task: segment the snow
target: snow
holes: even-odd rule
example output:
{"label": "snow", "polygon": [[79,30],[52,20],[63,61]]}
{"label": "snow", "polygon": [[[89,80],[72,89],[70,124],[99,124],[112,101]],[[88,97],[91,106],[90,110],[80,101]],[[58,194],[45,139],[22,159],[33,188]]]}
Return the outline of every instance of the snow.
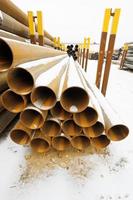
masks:
{"label": "snow", "polygon": [[[133,128],[132,118],[133,108],[133,87],[132,89],[133,81],[133,75],[132,71],[127,70],[119,70],[119,66],[112,64],[110,77],[108,86],[107,97],[108,100],[128,126],[130,130],[129,136],[124,140],[120,142],[114,142],[105,150],[98,152],[89,148],[86,152],[78,152],[74,151],[59,153],[55,151],[52,151],[44,155],[33,154],[28,147],[23,147],[13,143],[9,137],[3,136],[0,140],[0,200],[40,200],[44,199],[51,200],[82,200],[133,200],[133,191],[132,187],[133,183],[133,136],[132,132]],[[95,76],[97,61],[93,61],[89,60],[88,65],[88,79],[95,81]]]}

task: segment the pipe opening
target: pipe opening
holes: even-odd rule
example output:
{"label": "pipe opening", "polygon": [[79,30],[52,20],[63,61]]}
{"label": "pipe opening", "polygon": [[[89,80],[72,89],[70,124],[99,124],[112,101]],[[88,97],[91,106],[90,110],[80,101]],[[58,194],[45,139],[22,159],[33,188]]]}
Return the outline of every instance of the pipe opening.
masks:
{"label": "pipe opening", "polygon": [[54,107],[52,108],[50,112],[51,112],[52,116],[60,120],[65,120],[71,117],[72,115],[72,114],[64,110],[61,105],[59,101],[58,101]]}
{"label": "pipe opening", "polygon": [[10,135],[11,139],[16,143],[20,145],[24,145],[29,143],[30,142],[30,138],[28,134],[24,131],[19,129],[15,129],[17,130],[13,130]]}
{"label": "pipe opening", "polygon": [[56,103],[56,96],[54,92],[52,91],[53,90],[47,87],[40,86],[40,87],[35,88],[32,93],[31,95],[31,99],[33,104],[40,109],[45,110],[51,109]]}
{"label": "pipe opening", "polygon": [[58,136],[58,137],[53,138],[52,144],[54,149],[58,150],[59,151],[63,151],[69,148],[70,146],[70,142],[68,138],[62,136]]}
{"label": "pipe opening", "polygon": [[81,111],[85,110],[88,105],[89,101],[89,98],[87,92],[83,89],[79,87],[72,87],[67,89],[62,93],[61,98],[61,104],[64,109],[69,112],[74,113],[83,112]]}
{"label": "pipe opening", "polygon": [[25,95],[30,93],[34,85],[34,81],[30,73],[24,69],[22,68],[12,68],[14,69],[10,69],[7,77],[8,84],[11,89],[15,92],[22,95]]}
{"label": "pipe opening", "polygon": [[83,129],[84,133],[89,137],[97,137],[101,135],[104,131],[104,126],[101,122],[97,121],[93,126],[89,127]]}
{"label": "pipe opening", "polygon": [[108,136],[102,135],[100,136],[99,136],[95,138],[91,138],[91,142],[92,146],[94,146],[96,148],[104,148],[106,147],[110,144],[110,140],[106,137]]}
{"label": "pipe opening", "polygon": [[85,137],[87,136],[81,135],[79,136],[77,136],[73,138],[71,142],[72,142],[72,146],[77,149],[79,150],[83,150],[87,148],[89,145],[90,147],[90,142],[89,138]]}
{"label": "pipe opening", "polygon": [[61,129],[59,123],[55,122],[57,121],[51,120],[47,120],[49,121],[45,121],[41,129],[42,133],[50,137],[54,137],[58,135],[60,133]]}
{"label": "pipe opening", "polygon": [[126,127],[128,126],[122,125],[121,124],[119,125],[114,126],[108,130],[107,135],[108,136],[110,140],[114,141],[118,141],[122,140],[127,137],[129,133],[129,129]]}
{"label": "pipe opening", "polygon": [[9,111],[14,113],[18,113],[22,111],[25,107],[25,102],[22,96],[19,95],[10,90],[5,91],[2,95],[2,103],[5,108]]}
{"label": "pipe opening", "polygon": [[13,55],[11,50],[7,43],[5,42],[1,39],[0,40],[0,71],[4,71],[8,70],[11,66],[13,61]]}
{"label": "pipe opening", "polygon": [[37,111],[32,109],[27,109],[23,111],[20,116],[21,122],[27,127],[31,129],[36,129],[41,128],[44,122],[43,116]]}
{"label": "pipe opening", "polygon": [[67,135],[71,136],[75,136],[81,133],[82,129],[82,128],[77,125],[72,119],[65,121],[62,126],[63,132]]}
{"label": "pipe opening", "polygon": [[98,118],[98,115],[95,109],[91,107],[87,107],[85,110],[79,113],[74,114],[74,119],[75,123],[82,127],[89,127],[95,124]]}
{"label": "pipe opening", "polygon": [[33,150],[39,153],[44,153],[48,151],[50,147],[49,143],[45,140],[41,138],[35,138],[37,139],[33,139],[31,142],[31,146]]}

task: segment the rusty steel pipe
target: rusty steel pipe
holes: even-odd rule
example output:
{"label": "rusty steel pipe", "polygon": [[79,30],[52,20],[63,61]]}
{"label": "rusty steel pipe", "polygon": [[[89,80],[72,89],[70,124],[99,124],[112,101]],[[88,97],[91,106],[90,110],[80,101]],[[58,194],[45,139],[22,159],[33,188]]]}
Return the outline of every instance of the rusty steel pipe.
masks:
{"label": "rusty steel pipe", "polygon": [[37,152],[38,153],[44,153],[50,150],[51,143],[51,139],[50,138],[45,136],[40,130],[36,130],[36,132],[35,130],[31,140],[30,145],[33,151]]}
{"label": "rusty steel pipe", "polygon": [[1,94],[0,96],[0,112],[4,110],[4,108],[1,101]]}
{"label": "rusty steel pipe", "polygon": [[2,110],[0,113],[0,135],[10,123],[16,116],[16,114],[14,113],[12,113],[6,110]]}
{"label": "rusty steel pipe", "polygon": [[88,106],[85,110],[79,113],[74,113],[73,118],[76,124],[84,128],[87,127],[89,127],[95,124],[98,118],[98,115],[96,110],[92,107],[90,107]]}
{"label": "rusty steel pipe", "polygon": [[17,66],[18,64],[25,63],[25,62],[39,59],[43,58],[52,57],[59,55],[67,54],[65,52],[57,50],[50,48],[43,47],[36,45],[30,44],[23,42],[0,37],[0,49],[2,49],[2,51],[0,51],[0,63],[1,63],[0,67],[0,71],[7,71],[9,68]]}
{"label": "rusty steel pipe", "polygon": [[29,105],[22,111],[24,112],[21,112],[20,116],[20,120],[27,128],[34,129],[38,129],[42,127],[44,122],[46,119],[47,115],[47,111],[42,111],[35,107],[31,105]]}
{"label": "rusty steel pipe", "polygon": [[14,113],[18,113],[24,110],[27,105],[27,104],[29,100],[30,99],[26,96],[22,96],[15,93],[10,89],[9,89],[5,91],[4,91],[1,96],[1,100],[3,107],[9,111]]}
{"label": "rusty steel pipe", "polygon": [[3,30],[0,30],[0,37],[3,37],[15,40],[19,40],[18,41],[30,43],[31,42],[27,39],[19,36]]}
{"label": "rusty steel pipe", "polygon": [[65,57],[63,56],[57,56],[50,58],[46,58],[21,64],[14,68],[12,68],[8,71],[8,75],[7,79],[9,87],[16,93],[18,94],[25,95],[31,93],[32,90],[35,84],[35,82],[39,75],[48,70],[55,65]]}
{"label": "rusty steel pipe", "polygon": [[74,58],[70,58],[69,65],[65,78],[64,83],[62,87],[62,92],[60,100],[60,102],[62,106],[67,112],[76,113],[82,112],[88,105],[89,101],[89,97],[83,85],[77,72],[75,63],[73,59]]}
{"label": "rusty steel pipe", "polygon": [[62,121],[63,120],[65,120],[71,118],[72,114],[73,113],[70,113],[64,110],[60,103],[60,101],[57,101],[56,105],[50,110],[52,116]]}
{"label": "rusty steel pipe", "polygon": [[60,85],[60,81],[65,70],[67,66],[68,58],[65,58],[53,67],[40,75],[37,79],[35,83],[35,88],[32,90],[31,97],[32,104],[39,108],[39,109],[46,110],[50,109],[55,106],[56,102],[58,98],[59,87]]}
{"label": "rusty steel pipe", "polygon": [[90,138],[91,145],[97,149],[100,149],[105,148],[110,144],[110,140],[108,139],[106,135],[101,135],[99,136],[94,138]]}
{"label": "rusty steel pipe", "polygon": [[41,130],[42,133],[46,136],[50,137],[54,137],[60,134],[61,130],[60,124],[59,120],[56,119],[51,117],[48,117],[46,121],[44,123],[40,130]]}
{"label": "rusty steel pipe", "polygon": [[[4,12],[18,21],[28,27],[29,26],[27,14],[26,14],[11,1],[9,0],[0,0],[0,9]],[[54,39],[45,29],[44,32],[44,36],[48,38],[53,41],[54,41]]]}
{"label": "rusty steel pipe", "polygon": [[[7,72],[0,72],[0,92],[1,92],[8,88],[7,79]],[[0,65],[3,64],[0,60]]]}
{"label": "rusty steel pipe", "polygon": [[97,137],[101,135],[102,135],[103,131],[104,133],[104,128],[103,124],[99,121],[98,120],[95,124],[90,127],[83,128],[83,131],[86,136],[90,137],[94,138],[92,137]]}
{"label": "rusty steel pipe", "polygon": [[69,120],[65,120],[62,124],[62,129],[66,136],[67,135],[71,137],[78,135],[82,132],[82,128],[75,123],[72,119],[67,119]]}
{"label": "rusty steel pipe", "polygon": [[79,64],[77,62],[77,66],[78,65],[80,70],[83,75],[86,82],[88,86],[91,90],[97,99],[102,109],[104,119],[105,123],[105,131],[108,138],[113,141],[119,141],[127,137],[129,133],[129,130],[127,126],[123,122],[120,118],[118,114],[114,111],[106,99],[101,93],[96,86],[88,81],[86,75],[82,69],[81,68]]}
{"label": "rusty steel pipe", "polygon": [[63,151],[69,149],[71,145],[70,140],[68,137],[66,137],[62,132],[61,135],[57,136],[52,139],[52,147],[57,150],[59,151]]}
{"label": "rusty steel pipe", "polygon": [[84,135],[81,134],[81,135],[76,136],[72,138],[71,143],[74,148],[80,150],[84,150],[88,147],[90,146],[90,141],[88,137]]}
{"label": "rusty steel pipe", "polygon": [[33,130],[30,129],[24,126],[24,124],[23,124],[19,121],[18,121],[14,128],[11,130],[10,135],[11,140],[16,143],[20,145],[24,145],[29,144],[33,133]]}

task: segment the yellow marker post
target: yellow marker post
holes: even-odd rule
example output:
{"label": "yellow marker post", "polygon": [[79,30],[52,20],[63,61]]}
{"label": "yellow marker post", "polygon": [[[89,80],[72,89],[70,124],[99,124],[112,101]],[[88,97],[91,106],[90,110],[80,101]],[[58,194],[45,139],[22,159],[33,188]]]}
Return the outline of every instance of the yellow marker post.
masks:
{"label": "yellow marker post", "polygon": [[37,24],[38,35],[39,41],[39,45],[43,46],[44,44],[44,36],[43,23],[43,16],[41,11],[37,11],[37,18],[38,26]]}
{"label": "yellow marker post", "polygon": [[128,51],[128,46],[129,45],[125,44],[124,43],[122,56],[120,64],[120,69],[122,69],[124,65],[126,56]]}
{"label": "yellow marker post", "polygon": [[104,18],[103,25],[102,32],[108,32],[109,25],[111,14],[111,8],[110,10],[109,8],[105,10]]}
{"label": "yellow marker post", "polygon": [[55,50],[57,47],[57,40],[55,36],[54,38],[54,44]]}
{"label": "yellow marker post", "polygon": [[112,24],[111,34],[116,34],[117,32],[119,20],[121,9],[115,9],[114,16]]}
{"label": "yellow marker post", "polygon": [[89,56],[90,42],[90,38],[88,36],[86,44],[87,51],[86,49],[86,55],[85,58],[86,56],[85,65],[85,71],[87,71],[88,62]]}
{"label": "yellow marker post", "polygon": [[57,48],[60,49],[60,37],[57,37]]}
{"label": "yellow marker post", "polygon": [[30,40],[32,44],[36,44],[35,30],[34,19],[33,12],[32,11],[28,11],[28,16],[29,30]]}
{"label": "yellow marker post", "polygon": [[85,55],[85,53],[87,46],[87,38],[84,38],[83,49],[83,53],[82,64],[82,68],[84,68]]}

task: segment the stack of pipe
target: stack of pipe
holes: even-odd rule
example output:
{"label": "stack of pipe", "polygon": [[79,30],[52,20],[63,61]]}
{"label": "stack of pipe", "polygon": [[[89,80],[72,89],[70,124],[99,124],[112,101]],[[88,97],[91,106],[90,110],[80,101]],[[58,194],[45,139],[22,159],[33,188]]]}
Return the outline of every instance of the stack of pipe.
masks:
{"label": "stack of pipe", "polygon": [[[26,41],[30,39],[29,32],[29,28],[28,19],[27,15],[12,2],[13,1],[7,0],[0,0],[0,29],[3,29],[1,30],[0,31],[0,37],[3,36],[11,39],[15,39],[21,41],[28,42]],[[54,39],[45,29],[44,32],[44,44],[54,47]],[[36,41],[38,40],[38,36],[36,32]],[[5,31],[2,31],[3,30]]]}
{"label": "stack of pipe", "polygon": [[[25,88],[27,80],[31,88],[34,84],[34,80],[30,77],[30,75],[29,71],[34,74],[35,72],[37,73],[43,69],[43,65],[44,63],[46,69],[58,62],[66,56],[64,52],[61,51],[39,46],[26,43],[1,37],[0,40],[0,133],[2,133],[9,124],[24,107],[26,106],[30,99],[28,95],[20,96],[16,95],[18,94],[8,89],[7,78],[8,72],[13,69],[17,68],[16,66],[22,63],[24,63],[30,61],[28,64],[27,69],[23,71],[23,66],[15,75],[15,80],[23,83]],[[6,105],[2,104],[1,97],[4,93],[6,97],[6,95],[9,94],[9,98],[5,99],[9,102],[10,109],[6,109]],[[15,102],[19,102],[19,106],[18,104],[14,109],[12,104],[13,102],[15,107]],[[22,86],[20,82],[20,84],[17,88],[21,91]],[[36,66],[35,68],[30,69],[30,65]],[[26,70],[27,75],[26,77],[23,76],[23,72],[24,74]],[[46,66],[47,61],[49,64]],[[32,61],[32,60],[36,60],[37,61]],[[14,83],[12,82],[11,82],[12,85]],[[30,91],[30,88],[27,90]],[[11,99],[12,103],[10,102]],[[31,65],[30,64],[31,61]],[[9,81],[10,82],[10,78]]]}

